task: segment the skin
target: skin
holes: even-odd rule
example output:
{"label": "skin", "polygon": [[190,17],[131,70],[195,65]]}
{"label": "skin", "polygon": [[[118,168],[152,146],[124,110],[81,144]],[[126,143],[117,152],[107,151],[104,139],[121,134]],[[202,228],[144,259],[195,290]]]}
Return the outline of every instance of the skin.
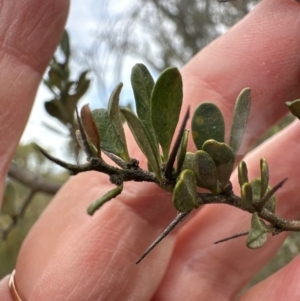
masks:
{"label": "skin", "polygon": [[[92,301],[99,300],[234,300],[300,300],[300,257],[297,257],[281,270],[252,288],[241,296],[237,295],[243,287],[275,253],[285,238],[285,233],[271,238],[262,249],[254,251],[246,249],[244,237],[214,246],[213,241],[250,229],[250,215],[234,208],[220,205],[207,206],[193,214],[175,231],[170,235],[139,265],[135,265],[135,261],[176,214],[171,204],[171,194],[163,191],[153,184],[145,183],[126,183],[122,195],[108,203],[91,218],[85,213],[88,204],[112,187],[105,175],[90,172],[74,177],[65,184],[31,230],[23,245],[17,262],[15,278],[22,300]],[[255,140],[288,111],[283,102],[299,98],[300,60],[300,4],[292,0],[263,0],[249,15],[226,34],[212,43],[197,55],[181,70],[184,84],[184,106],[191,105],[193,110],[200,101],[213,101],[219,106],[224,115],[228,130],[237,94],[245,87],[251,87],[253,100],[248,128],[239,155],[241,159]],[[0,55],[0,111],[1,129],[0,159],[1,194],[8,166],[27,120],[39,82],[61,36],[68,10],[68,2],[63,0],[42,1],[38,0],[10,1],[1,0],[0,5],[0,38],[1,42]],[[259,160],[263,155],[268,160],[271,172],[271,186],[288,176],[289,180],[277,194],[277,214],[286,218],[295,219],[299,217],[300,205],[297,189],[300,176],[300,125],[296,121],[283,131],[250,153],[246,158],[250,179],[259,175]],[[11,301],[7,276],[0,283],[0,300]],[[132,137],[128,134],[131,156],[142,161]],[[235,191],[239,191],[235,171],[232,178]],[[189,151],[195,150],[191,142]]]}

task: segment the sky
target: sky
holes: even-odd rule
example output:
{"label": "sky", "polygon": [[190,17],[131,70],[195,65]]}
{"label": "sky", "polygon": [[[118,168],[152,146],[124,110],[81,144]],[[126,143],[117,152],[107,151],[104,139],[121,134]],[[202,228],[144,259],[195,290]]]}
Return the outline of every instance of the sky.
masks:
{"label": "sky", "polygon": [[[121,5],[119,1],[113,0],[84,0],[71,0],[70,10],[66,28],[69,32],[71,43],[71,50],[80,47],[88,48],[92,44],[96,29],[100,26],[106,26],[107,22],[112,18],[115,13],[122,13],[125,6],[134,2],[134,0],[123,0]],[[28,143],[35,141],[50,151],[57,155],[65,152],[66,143],[68,139],[67,131],[56,119],[49,117],[44,108],[44,102],[51,99],[51,94],[45,86],[41,84],[38,90],[33,108],[27,125],[21,139],[21,143]],[[104,96],[99,94],[99,89],[97,89],[97,82],[94,80],[88,92],[80,101],[80,105],[89,103],[92,108],[96,107],[98,103],[104,106],[100,98]],[[122,75],[122,80],[125,88],[122,94],[128,95],[130,86],[128,73],[127,77]],[[59,135],[46,128],[43,124],[43,122],[61,131],[66,133],[66,135]],[[124,64],[134,64],[134,58],[129,58]],[[74,64],[74,70],[79,67]],[[111,89],[115,88],[112,85]]]}

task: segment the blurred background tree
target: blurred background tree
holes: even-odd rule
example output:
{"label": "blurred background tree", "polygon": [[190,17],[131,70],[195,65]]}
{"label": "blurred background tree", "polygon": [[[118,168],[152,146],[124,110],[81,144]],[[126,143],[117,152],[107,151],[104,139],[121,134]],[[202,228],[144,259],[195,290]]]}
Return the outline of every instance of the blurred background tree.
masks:
{"label": "blurred background tree", "polygon": [[[46,127],[60,135],[67,132],[69,137],[66,150],[76,159],[80,155],[74,135],[77,126],[74,116],[75,107],[89,88],[88,70],[96,82],[98,89],[103,91],[109,88],[112,82],[117,83],[124,74],[128,75],[128,57],[134,63],[141,61],[147,65],[153,73],[157,74],[167,67],[172,66],[181,67],[201,49],[228,29],[247,14],[257,4],[257,0],[250,1],[238,0],[226,3],[219,3],[213,0],[136,0],[128,3],[122,11],[113,14],[103,27],[95,28],[94,42],[87,50],[81,47],[70,49],[68,34],[65,33],[60,46],[59,54],[54,57],[45,75],[44,83],[50,90],[53,97],[45,102],[45,109],[50,116],[60,121],[63,130],[54,128],[45,122]],[[3,206],[0,216],[0,267],[0,278],[12,271],[21,243],[32,225],[49,202],[61,185],[68,177],[67,173],[58,169],[38,154],[31,145],[20,145],[11,166],[7,179]],[[252,285],[276,271],[299,253],[300,247],[296,233],[289,237],[273,259],[248,285]],[[281,129],[292,121],[293,117],[289,114],[257,142],[260,143]],[[76,79],[70,70],[70,61],[76,62],[82,69]],[[104,1],[101,5],[105,8],[108,2]]]}

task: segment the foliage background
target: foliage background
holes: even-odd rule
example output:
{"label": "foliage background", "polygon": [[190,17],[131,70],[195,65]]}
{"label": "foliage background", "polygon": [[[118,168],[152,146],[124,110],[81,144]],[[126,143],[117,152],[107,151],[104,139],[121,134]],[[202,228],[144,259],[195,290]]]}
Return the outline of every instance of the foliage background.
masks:
{"label": "foliage background", "polygon": [[[222,4],[212,0],[188,0],[184,1],[176,0],[136,0],[127,3],[124,10],[112,12],[107,1],[103,1],[100,8],[110,16],[106,19],[105,26],[95,26],[92,44],[86,48],[82,45],[71,46],[70,59],[70,80],[76,81],[79,77],[78,73],[88,69],[100,96],[106,95],[113,84],[117,83],[128,71],[128,62],[144,62],[155,75],[167,67],[172,66],[181,67],[202,48],[246,15],[255,5],[258,1],[249,1],[239,0]],[[16,176],[10,173],[7,178],[4,205],[0,214],[0,278],[11,272],[14,267],[18,252],[22,242],[29,230],[43,210],[51,200],[53,195],[42,191],[35,193],[26,206],[23,215],[19,212],[30,195],[32,187],[23,181],[16,180]],[[18,146],[13,162],[19,169],[25,171],[29,176],[34,174],[48,184],[61,185],[68,177],[68,173],[55,167],[38,154],[30,144]],[[297,233],[290,235],[275,256],[248,285],[248,287],[270,275],[288,262],[299,253],[300,245]],[[60,128],[52,129],[60,136],[64,133],[68,133],[64,148],[76,154],[74,160],[79,155],[74,147],[74,136],[68,124],[61,122]],[[288,115],[256,142],[258,144],[277,132],[292,121],[292,117]],[[44,76],[49,79],[49,74]],[[57,54],[61,60],[61,54]]]}

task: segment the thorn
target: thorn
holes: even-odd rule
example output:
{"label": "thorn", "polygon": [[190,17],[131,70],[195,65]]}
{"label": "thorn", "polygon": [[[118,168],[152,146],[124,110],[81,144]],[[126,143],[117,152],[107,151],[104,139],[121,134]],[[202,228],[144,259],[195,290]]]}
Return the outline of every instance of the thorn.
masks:
{"label": "thorn", "polygon": [[258,203],[254,204],[255,209],[259,212],[262,210],[266,203],[278,189],[282,187],[285,182],[286,182],[288,178],[286,178],[284,179],[276,185],[264,195],[264,196]]}
{"label": "thorn", "polygon": [[147,249],[139,259],[136,263],[137,264],[139,264],[163,239],[176,227],[176,225],[183,221],[188,215],[189,215],[190,211],[189,212],[181,213],[179,213],[176,217],[167,227],[163,232]]}
{"label": "thorn", "polygon": [[228,241],[229,240],[234,239],[239,237],[248,235],[250,233],[248,232],[245,232],[238,234],[222,239],[215,242],[213,243],[216,244],[217,244]]}
{"label": "thorn", "polygon": [[183,136],[187,121],[188,121],[190,113],[190,106],[189,106],[183,120],[177,137],[172,150],[168,159],[165,170],[164,174],[167,179],[171,179],[172,177],[172,172],[174,164],[178,150],[180,146],[181,141]]}

